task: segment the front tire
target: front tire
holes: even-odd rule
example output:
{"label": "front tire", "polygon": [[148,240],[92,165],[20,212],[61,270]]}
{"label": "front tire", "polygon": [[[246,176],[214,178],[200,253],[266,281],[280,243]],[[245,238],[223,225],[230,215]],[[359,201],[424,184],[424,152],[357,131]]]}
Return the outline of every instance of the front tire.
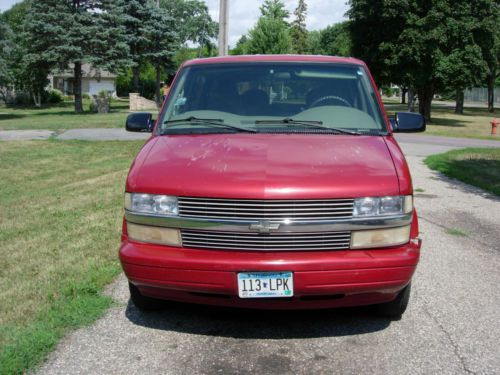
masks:
{"label": "front tire", "polygon": [[141,294],[139,290],[136,286],[129,282],[130,299],[133,303],[139,310],[146,311],[156,311],[162,309],[162,301],[157,299],[145,296]]}
{"label": "front tire", "polygon": [[375,312],[377,315],[389,318],[395,320],[400,320],[407,308],[410,296],[411,288],[411,282],[399,293],[395,300],[387,303],[379,304],[374,306]]}

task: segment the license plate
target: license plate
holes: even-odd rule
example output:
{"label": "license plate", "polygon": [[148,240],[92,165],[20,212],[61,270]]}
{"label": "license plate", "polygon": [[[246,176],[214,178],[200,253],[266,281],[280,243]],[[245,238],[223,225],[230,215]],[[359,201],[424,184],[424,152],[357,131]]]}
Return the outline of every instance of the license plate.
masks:
{"label": "license plate", "polygon": [[238,273],[238,290],[240,298],[264,298],[287,297],[293,297],[293,276],[292,272],[254,272],[252,273]]}

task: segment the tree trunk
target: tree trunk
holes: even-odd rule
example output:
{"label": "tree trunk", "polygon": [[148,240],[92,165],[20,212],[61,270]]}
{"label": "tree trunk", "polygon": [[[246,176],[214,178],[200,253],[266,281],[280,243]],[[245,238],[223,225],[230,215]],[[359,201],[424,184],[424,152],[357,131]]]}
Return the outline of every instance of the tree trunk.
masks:
{"label": "tree trunk", "polygon": [[401,96],[401,104],[406,104],[406,95],[408,91],[406,88],[402,87],[401,90],[402,95]]}
{"label": "tree trunk", "polygon": [[418,94],[419,106],[419,113],[425,118],[427,122],[431,122],[431,108],[434,92],[434,87],[432,81],[421,88],[417,89]]}
{"label": "tree trunk", "polygon": [[75,112],[78,113],[82,113],[83,111],[82,94],[82,63],[80,62],[75,62],[74,65],[74,88],[73,88],[75,100]]}
{"label": "tree trunk", "polygon": [[35,107],[40,108],[41,106],[41,96],[39,92],[34,92],[33,95],[33,99]]}
{"label": "tree trunk", "polygon": [[161,92],[160,91],[161,72],[161,68],[158,64],[156,67],[156,101],[159,106],[162,104]]}
{"label": "tree trunk", "polygon": [[408,88],[407,93],[408,91],[408,111],[411,112],[415,112],[415,96],[414,89],[412,88]]}
{"label": "tree trunk", "polygon": [[495,78],[496,72],[493,72],[488,75],[487,79],[488,95],[488,110],[491,114],[495,111],[494,104],[494,98]]}
{"label": "tree trunk", "polygon": [[456,99],[455,114],[463,114],[464,106],[464,91],[460,89],[457,89],[456,92]]}
{"label": "tree trunk", "polygon": [[139,87],[140,81],[140,67],[138,66],[136,66],[132,68],[133,78],[133,86],[134,92],[139,93],[140,93],[140,85]]}

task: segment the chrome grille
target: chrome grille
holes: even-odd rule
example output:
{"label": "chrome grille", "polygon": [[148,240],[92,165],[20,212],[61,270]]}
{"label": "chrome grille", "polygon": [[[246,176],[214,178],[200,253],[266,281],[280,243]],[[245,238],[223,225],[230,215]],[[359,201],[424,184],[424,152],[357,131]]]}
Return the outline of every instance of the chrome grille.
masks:
{"label": "chrome grille", "polygon": [[265,220],[279,222],[287,220],[292,221],[310,221],[344,219],[352,218],[353,199],[313,200],[270,200],[236,199],[202,198],[188,197],[178,197],[179,211],[179,216],[186,217],[231,220]]}
{"label": "chrome grille", "polygon": [[309,250],[338,250],[349,249],[351,236],[349,231],[337,232],[303,233],[273,233],[265,235],[248,232],[229,232],[209,231],[189,230],[185,229],[181,231],[183,247],[192,248],[231,250],[249,250],[272,251]]}

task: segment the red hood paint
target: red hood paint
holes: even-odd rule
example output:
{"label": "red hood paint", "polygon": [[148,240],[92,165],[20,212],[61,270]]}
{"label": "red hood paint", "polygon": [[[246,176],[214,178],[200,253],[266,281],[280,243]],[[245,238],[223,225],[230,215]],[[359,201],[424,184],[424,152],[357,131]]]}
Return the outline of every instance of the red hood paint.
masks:
{"label": "red hood paint", "polygon": [[141,151],[132,166],[127,181],[127,191],[182,196],[269,199],[311,199],[395,195],[400,194],[398,176],[390,153],[383,137],[371,136],[278,134],[217,134],[213,135],[172,135],[151,138]]}

